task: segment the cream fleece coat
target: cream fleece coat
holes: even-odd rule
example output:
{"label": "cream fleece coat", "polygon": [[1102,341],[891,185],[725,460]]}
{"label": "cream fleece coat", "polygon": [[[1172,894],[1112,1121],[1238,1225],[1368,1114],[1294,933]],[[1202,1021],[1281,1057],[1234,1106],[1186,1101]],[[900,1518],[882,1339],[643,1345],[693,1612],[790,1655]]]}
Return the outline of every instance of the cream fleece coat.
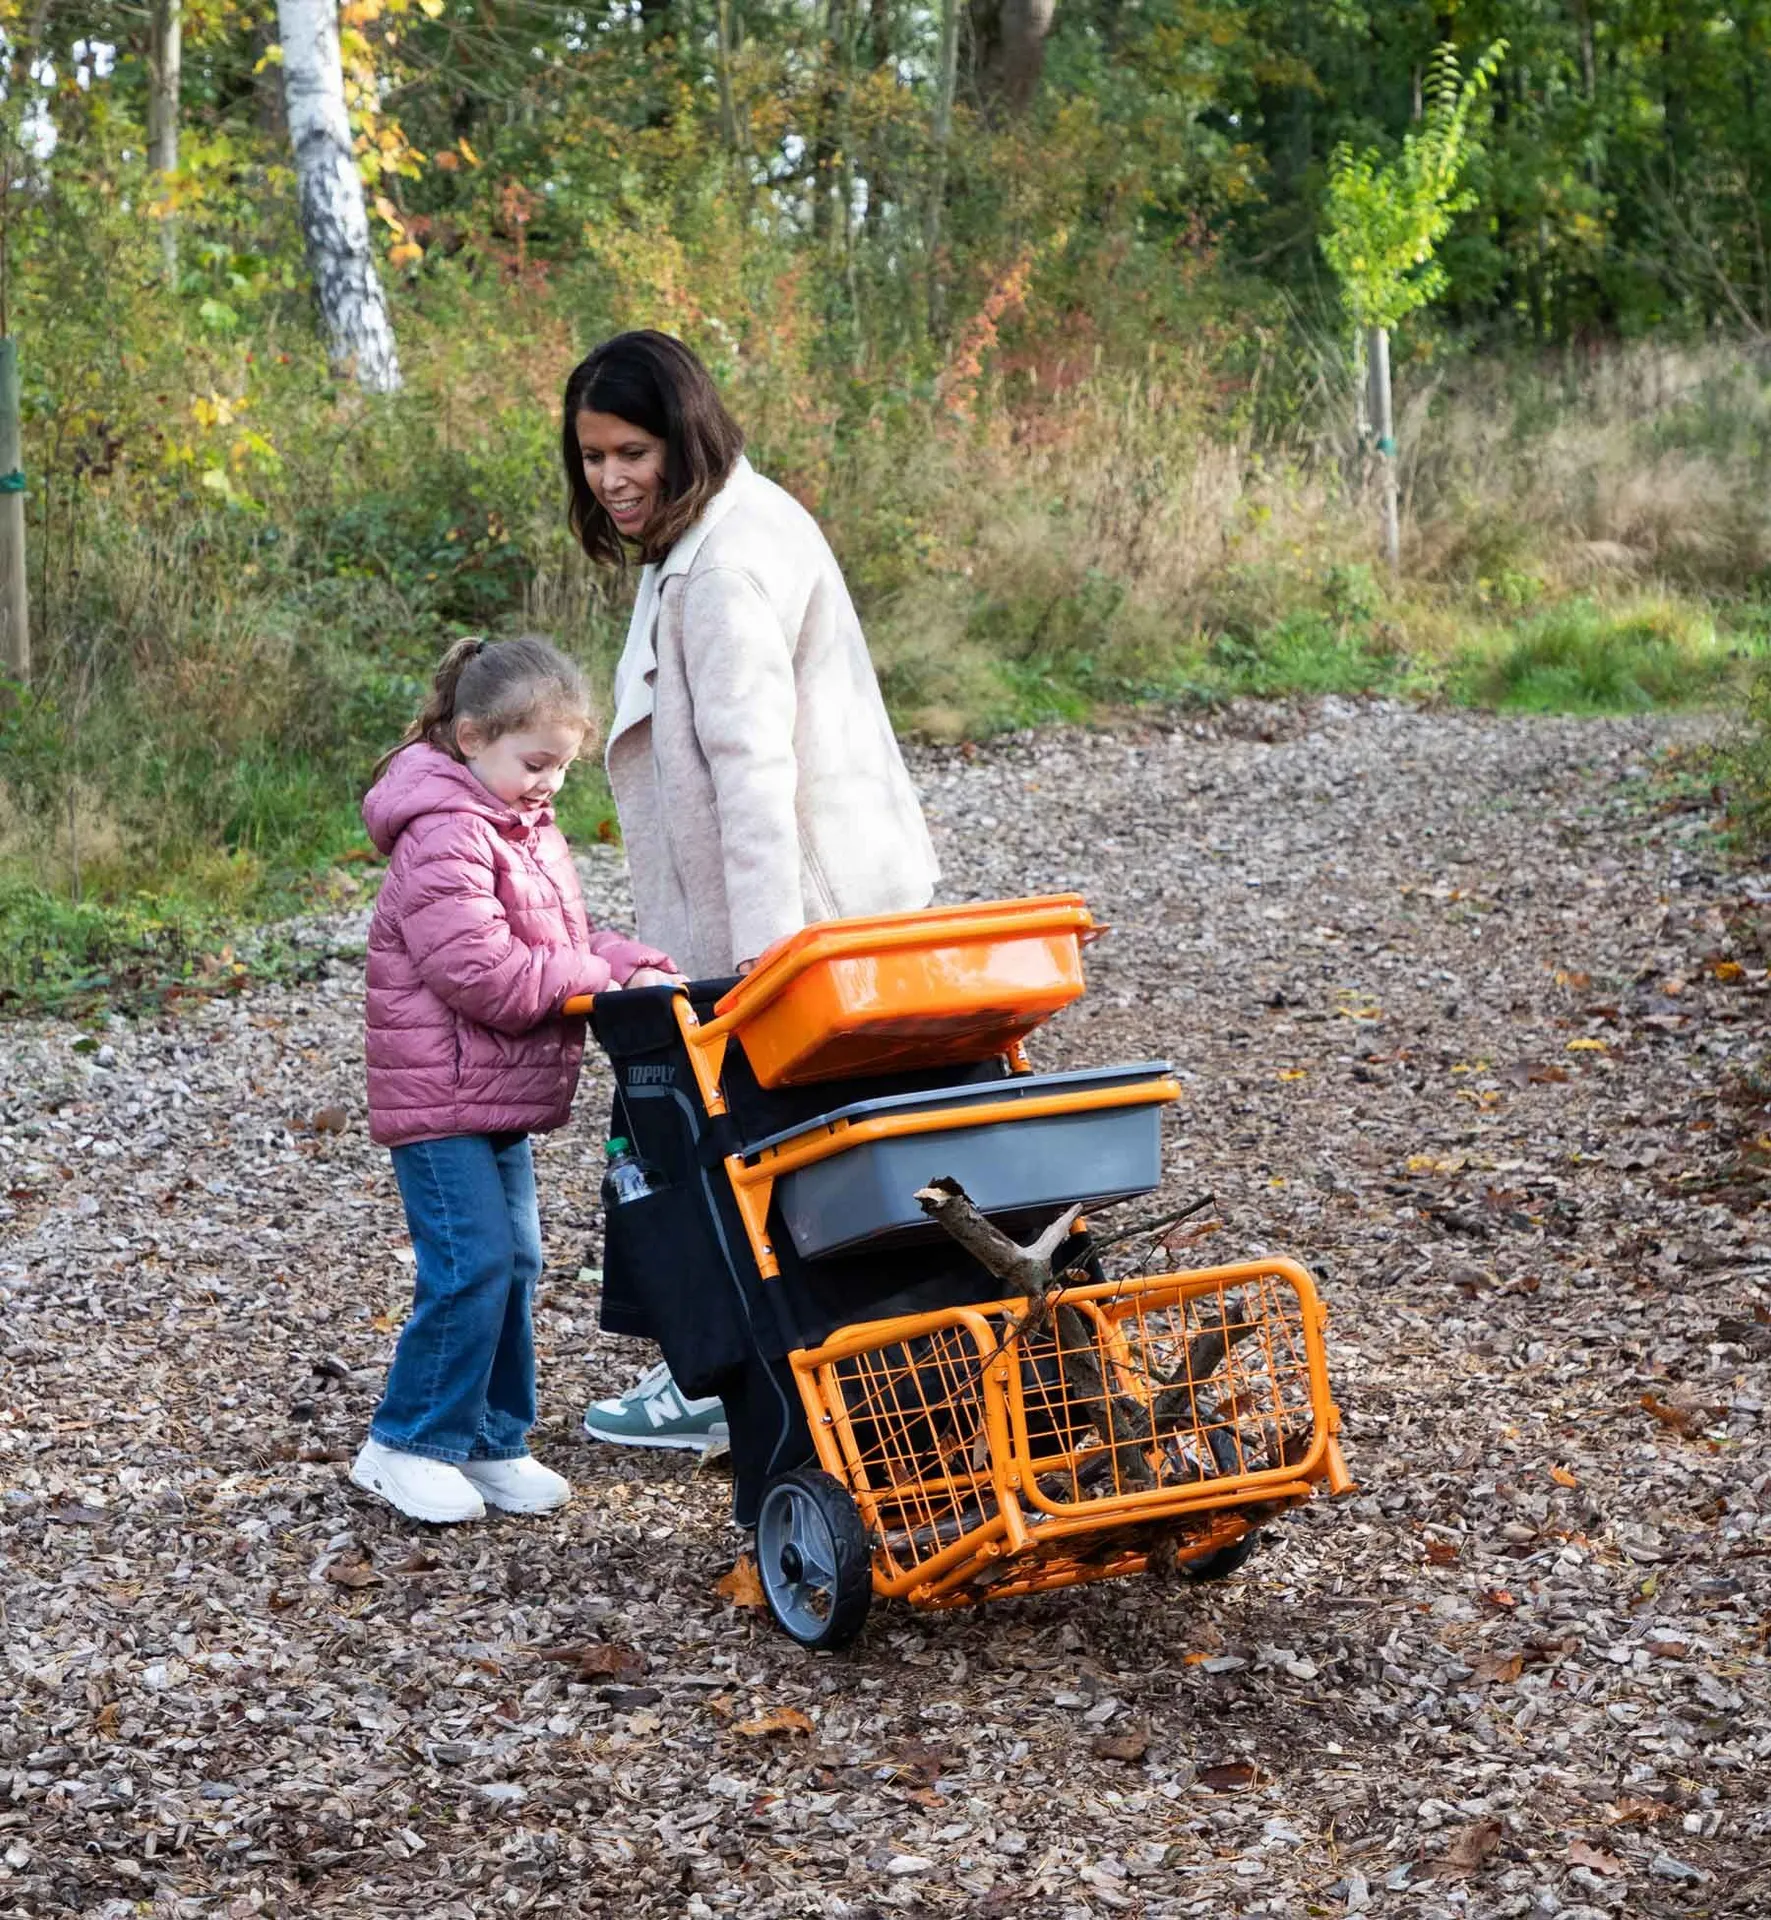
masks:
{"label": "cream fleece coat", "polygon": [[861,628],[836,560],[811,515],[741,459],[721,493],[657,566],[646,567],[620,668],[607,762],[633,880],[638,938],[675,956],[693,978],[723,976],[810,921],[924,907],[931,899],[939,871],[924,819],[888,720]]}

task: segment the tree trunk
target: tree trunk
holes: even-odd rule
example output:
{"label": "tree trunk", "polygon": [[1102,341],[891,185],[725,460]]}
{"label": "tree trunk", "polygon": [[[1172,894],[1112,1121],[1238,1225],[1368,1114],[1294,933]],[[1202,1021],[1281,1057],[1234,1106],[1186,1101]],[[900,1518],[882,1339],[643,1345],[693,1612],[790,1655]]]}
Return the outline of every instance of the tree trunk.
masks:
{"label": "tree trunk", "polygon": [[925,252],[927,263],[928,318],[931,335],[940,336],[945,319],[945,291],[939,260],[947,189],[948,161],[956,88],[961,0],[943,0],[940,60],[931,135],[934,152],[925,223]]}
{"label": "tree trunk", "polygon": [[1371,390],[1371,410],[1380,462],[1380,481],[1385,554],[1392,573],[1400,571],[1398,483],[1393,423],[1388,330],[1380,327],[1369,329],[1368,346]]}
{"label": "tree trunk", "polygon": [[357,171],[344,97],[335,0],[278,0],[286,102],[300,191],[300,210],[308,257],[335,370],[353,374],[364,391],[383,393],[398,391],[401,381],[395,342],[371,248],[361,179]]}
{"label": "tree trunk", "polygon": [[31,659],[26,568],[24,476],[22,470],[17,343],[10,338],[0,338],[0,672],[23,686],[31,680]]}
{"label": "tree trunk", "polygon": [[[148,154],[150,166],[159,177],[160,191],[169,196],[178,167],[182,38],[182,0],[153,0],[149,47]],[[164,271],[168,284],[176,286],[178,253],[177,222],[169,204],[162,217],[161,240]]]}
{"label": "tree trunk", "polygon": [[980,92],[987,107],[1004,109],[1010,116],[1022,116],[1032,107],[1043,71],[1046,43],[1055,15],[1055,0],[973,0],[972,11]]}
{"label": "tree trunk", "polygon": [[730,0],[715,0],[716,54],[716,70],[722,138],[729,154],[736,155],[740,152],[740,136],[731,79],[731,64],[734,47]]}

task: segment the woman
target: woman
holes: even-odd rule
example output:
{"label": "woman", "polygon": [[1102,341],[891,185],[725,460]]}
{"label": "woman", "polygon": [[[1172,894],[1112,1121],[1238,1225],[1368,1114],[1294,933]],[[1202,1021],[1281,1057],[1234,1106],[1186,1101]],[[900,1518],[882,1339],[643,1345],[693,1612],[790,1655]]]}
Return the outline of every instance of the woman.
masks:
{"label": "woman", "polygon": [[[606,758],[633,881],[638,939],[674,955],[694,979],[745,972],[769,945],[812,921],[912,909],[929,904],[939,872],[925,822],[891,729],[858,619],[836,560],[812,516],[743,458],[743,437],[702,364],[675,338],[643,330],[610,339],[575,368],[566,385],[562,441],[573,529],[591,559],[620,567],[634,551],[644,563],[616,687]],[[591,1436],[626,1443],[699,1447],[722,1435],[718,1400],[687,1401],[660,1367],[620,1400],[595,1403],[584,1421]]]}

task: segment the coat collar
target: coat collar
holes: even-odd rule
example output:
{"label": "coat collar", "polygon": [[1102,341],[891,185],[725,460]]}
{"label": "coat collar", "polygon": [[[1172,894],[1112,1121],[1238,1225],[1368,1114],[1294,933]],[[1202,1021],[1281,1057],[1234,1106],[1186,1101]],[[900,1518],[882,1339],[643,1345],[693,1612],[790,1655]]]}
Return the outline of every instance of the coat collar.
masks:
{"label": "coat collar", "polygon": [[720,491],[709,503],[699,518],[680,536],[656,568],[659,582],[687,571],[708,535],[735,507],[749,490],[755,479],[754,471],[746,456],[740,454]]}
{"label": "coat collar", "polygon": [[642,569],[624,648],[615,672],[615,709],[605,744],[605,764],[620,737],[651,718],[656,674],[656,634],[664,581],[688,572],[709,533],[733,510],[756,484],[756,475],[747,458],[741,454],[717,495],[660,561]]}

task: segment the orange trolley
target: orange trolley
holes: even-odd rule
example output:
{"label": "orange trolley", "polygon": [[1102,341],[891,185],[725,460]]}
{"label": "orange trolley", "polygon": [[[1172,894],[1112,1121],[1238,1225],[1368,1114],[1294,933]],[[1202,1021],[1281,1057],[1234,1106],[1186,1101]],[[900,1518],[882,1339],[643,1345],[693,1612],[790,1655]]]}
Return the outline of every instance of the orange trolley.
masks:
{"label": "orange trolley", "polygon": [[[1245,1563],[1266,1520],[1317,1491],[1349,1489],[1323,1347],[1326,1310],[1306,1269],[1286,1258],[1108,1279],[1076,1203],[1097,1210],[1160,1184],[1159,1118],[1180,1088],[1162,1063],[1036,1075],[1021,1042],[1083,989],[1080,951],[1098,930],[1080,897],[1058,896],[814,926],[773,948],[744,980],[606,995],[584,1006],[617,1074],[616,1122],[654,1169],[654,1189],[606,1219],[604,1325],[656,1336],[686,1392],[722,1394],[733,1433],[736,1518],[755,1526],[758,1571],[774,1619],[803,1645],[834,1648],[859,1632],[875,1593],[936,1609],[1139,1572],[1213,1579]],[[1016,1242],[1039,1234],[1050,1283],[1016,1292],[935,1223],[917,1193],[944,1178]],[[645,1323],[610,1312],[622,1285]]]}

